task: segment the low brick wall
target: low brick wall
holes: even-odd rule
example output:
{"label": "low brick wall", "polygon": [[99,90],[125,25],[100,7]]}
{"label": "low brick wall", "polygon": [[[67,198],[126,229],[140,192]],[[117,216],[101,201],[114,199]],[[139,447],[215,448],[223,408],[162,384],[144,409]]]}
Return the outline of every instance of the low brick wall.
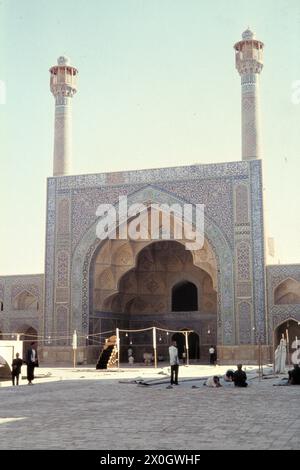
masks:
{"label": "low brick wall", "polygon": [[[259,354],[259,345],[253,345],[223,346],[217,345],[217,358],[219,364],[235,364],[239,363],[248,364],[258,364]],[[73,365],[73,349],[69,346],[50,346],[48,347],[40,347],[38,352],[41,365]],[[86,347],[79,347],[76,352],[76,365],[87,364],[96,364],[100,353],[100,348],[97,346],[90,346]],[[261,345],[261,358],[263,363],[273,363],[273,347],[270,345]],[[164,361],[168,362],[168,350],[167,346],[160,345],[158,349],[158,355],[163,355]],[[209,358],[206,347],[204,348],[198,362],[205,362],[209,363]],[[142,355],[143,348],[139,351],[135,345],[135,362],[143,362]],[[124,348],[123,353],[121,350],[121,361],[127,363],[127,349]],[[152,352],[150,345],[146,351]],[[197,363],[197,360],[193,360],[192,363]]]}
{"label": "low brick wall", "polygon": [[[258,363],[259,359],[259,345],[240,345],[236,346],[217,346],[218,356],[218,364],[231,364],[235,363],[252,364]],[[269,345],[261,345],[261,359],[262,363],[273,363],[273,347]]]}
{"label": "low brick wall", "polygon": [[[50,347],[40,347],[38,351],[40,365],[58,365],[60,364],[73,366],[73,351],[72,347],[68,346],[52,346],[54,347],[48,346]],[[80,365],[81,364],[87,364],[87,351],[85,347],[81,347],[76,350],[76,364]]]}

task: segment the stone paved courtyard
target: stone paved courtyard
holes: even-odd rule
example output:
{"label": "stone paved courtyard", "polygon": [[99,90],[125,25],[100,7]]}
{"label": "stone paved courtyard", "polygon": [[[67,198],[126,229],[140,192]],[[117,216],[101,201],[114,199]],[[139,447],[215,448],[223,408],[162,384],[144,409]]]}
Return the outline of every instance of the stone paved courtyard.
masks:
{"label": "stone paved courtyard", "polygon": [[[246,389],[223,388],[217,389],[205,388],[200,381],[198,389],[192,389],[193,382],[186,382],[173,389],[166,389],[166,384],[144,387],[129,383],[118,383],[137,377],[166,379],[166,375],[159,374],[154,369],[124,370],[117,372],[99,372],[89,368],[77,370],[67,369],[38,369],[40,377],[32,387],[25,385],[14,387],[2,382],[0,389],[0,449],[7,449],[167,449],[189,449],[193,450],[214,449],[300,449],[300,414],[299,409],[300,387],[273,387],[279,379],[250,380],[250,386]],[[181,377],[196,377],[223,373],[228,367],[211,368],[207,366],[191,366],[181,369]]]}

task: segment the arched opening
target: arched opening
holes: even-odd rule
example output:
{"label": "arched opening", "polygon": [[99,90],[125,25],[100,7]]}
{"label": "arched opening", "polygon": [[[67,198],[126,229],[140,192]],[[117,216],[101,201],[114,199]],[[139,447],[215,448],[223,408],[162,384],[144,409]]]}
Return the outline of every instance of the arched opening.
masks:
{"label": "arched opening", "polygon": [[[72,322],[78,326],[83,334],[103,332],[108,319],[112,328],[114,319],[111,310],[104,307],[105,299],[119,291],[120,278],[134,266],[129,267],[130,259],[126,258],[118,266],[113,259],[115,249],[121,245],[133,246],[133,258],[136,265],[136,258],[141,249],[154,242],[150,230],[148,240],[125,240],[111,239],[100,241],[95,237],[96,229],[99,224],[98,218],[86,230],[75,248],[72,256],[71,271],[71,287],[72,309],[70,316]],[[214,344],[220,343],[225,345],[234,344],[235,321],[234,280],[234,261],[232,249],[224,231],[225,227],[215,222],[206,212],[205,223],[204,246],[200,249],[192,251],[194,266],[205,272],[212,281],[207,294],[207,316],[201,318],[201,322],[196,316],[203,311],[204,299],[197,282],[199,312],[187,312],[186,317],[193,313],[195,317],[184,326],[188,326],[200,332],[200,342],[201,346],[207,342],[203,340],[203,331],[207,330],[209,325],[215,325],[212,335],[212,340]],[[158,205],[169,205],[178,204],[181,208],[184,200],[176,196],[170,191],[146,183],[143,187],[129,194],[128,204],[144,201],[145,205],[149,207],[151,203]],[[114,288],[105,290],[105,286],[98,284],[99,277],[105,268],[105,264],[114,268]],[[131,319],[123,304],[121,312],[114,312],[120,316],[115,319],[119,328],[125,319],[130,323]],[[193,215],[188,215],[187,222],[195,229],[196,218],[193,210]],[[171,310],[171,304],[164,313],[173,315],[173,318],[181,316],[180,312],[175,315]],[[122,225],[125,229],[134,218],[126,221]],[[175,329],[171,318],[166,325]],[[171,299],[171,286],[168,292],[169,304]],[[117,212],[120,208],[117,202],[115,206]],[[93,351],[89,350],[90,357],[93,358]],[[160,235],[169,235],[160,230]],[[151,320],[148,315],[147,327]],[[187,239],[179,242],[184,245]],[[175,212],[174,219],[179,214]],[[90,341],[91,346],[96,343]],[[114,228],[109,232],[113,234]],[[117,238],[119,233],[117,226]],[[194,322],[198,324],[196,329]],[[105,249],[107,253],[103,256]],[[194,281],[190,276],[189,280]]]}
{"label": "arched opening", "polygon": [[13,308],[16,310],[38,310],[38,301],[36,297],[31,293],[26,290],[24,290],[18,294],[14,299],[13,304]]}
{"label": "arched opening", "polygon": [[182,355],[185,350],[185,338],[184,334],[178,333],[176,333],[172,335],[172,341],[176,341],[176,344],[178,349],[178,353],[179,359],[182,359]]}
{"label": "arched opening", "polygon": [[3,301],[0,300],[0,311],[3,312],[4,308]]}
{"label": "arched opening", "polygon": [[[216,325],[213,329],[213,340],[216,345],[217,319],[216,262],[212,251],[207,242],[199,252],[192,253],[186,249],[183,243],[174,240],[158,241],[108,240],[97,249],[90,266],[90,302],[89,331],[90,335],[96,335],[105,331],[114,331],[116,327],[123,329],[140,329],[152,327],[174,330],[192,329],[196,331],[208,330],[208,325]],[[152,349],[152,334],[140,334],[134,336],[135,362],[142,362],[143,353]],[[198,334],[190,334],[189,342],[191,359],[199,359],[200,340]],[[166,334],[158,335],[159,355],[168,361],[168,341],[164,339]],[[201,344],[204,352],[207,348],[206,340],[201,338]],[[183,351],[181,345],[184,335],[180,335],[179,344],[181,356]],[[90,346],[94,346],[91,340]]]}
{"label": "arched opening", "polygon": [[182,281],[172,287],[172,311],[176,312],[183,311],[181,312],[190,311],[198,311],[198,294],[196,285],[194,283],[187,281]]}
{"label": "arched opening", "polygon": [[277,347],[279,343],[281,338],[284,337],[286,340],[288,336],[289,342],[289,349],[290,355],[296,349],[294,348],[293,347],[293,342],[295,346],[295,342],[296,336],[298,340],[298,344],[300,344],[300,321],[297,321],[293,319],[289,319],[278,326],[275,330],[275,339],[274,337],[275,343],[275,348]]}
{"label": "arched opening", "polygon": [[[200,343],[198,334],[194,332],[190,332],[192,333],[188,333],[189,358],[189,359],[194,360],[199,359],[200,355],[199,353],[199,349]],[[176,341],[177,345],[179,358],[182,359],[184,351],[185,353],[186,351],[186,339],[185,334],[181,333],[176,333],[172,335],[172,341]],[[181,330],[184,331],[186,330]]]}
{"label": "arched opening", "polygon": [[300,282],[292,278],[288,278],[280,283],[276,288],[274,292],[274,304],[277,305],[300,304]]}
{"label": "arched opening", "polygon": [[199,336],[197,333],[193,332],[192,332],[188,334],[189,351],[189,355],[190,359],[199,359],[199,348],[200,344],[199,340]]}

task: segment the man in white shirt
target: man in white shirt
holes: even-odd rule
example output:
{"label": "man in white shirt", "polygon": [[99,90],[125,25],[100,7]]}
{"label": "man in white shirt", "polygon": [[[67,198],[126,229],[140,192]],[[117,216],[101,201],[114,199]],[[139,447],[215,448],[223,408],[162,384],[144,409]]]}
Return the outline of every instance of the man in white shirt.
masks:
{"label": "man in white shirt", "polygon": [[178,385],[178,375],[179,365],[178,350],[176,341],[172,341],[172,345],[169,348],[169,352],[171,371],[171,379],[170,381],[171,385]]}
{"label": "man in white shirt", "polygon": [[211,365],[215,365],[216,358],[215,349],[212,345],[211,345],[209,349],[210,363]]}

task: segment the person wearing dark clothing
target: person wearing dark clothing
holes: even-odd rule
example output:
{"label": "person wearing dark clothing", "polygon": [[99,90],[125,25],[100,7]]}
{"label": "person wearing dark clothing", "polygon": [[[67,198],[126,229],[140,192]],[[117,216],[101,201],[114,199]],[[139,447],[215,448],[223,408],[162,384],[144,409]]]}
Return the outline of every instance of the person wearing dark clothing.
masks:
{"label": "person wearing dark clothing", "polygon": [[290,371],[288,371],[288,377],[289,375],[288,384],[291,385],[300,385],[300,368],[298,364],[294,364],[294,369]]}
{"label": "person wearing dark clothing", "polygon": [[216,353],[215,349],[213,345],[211,345],[209,349],[210,364],[213,365],[215,365],[216,359]]}
{"label": "person wearing dark clothing", "polygon": [[247,380],[247,376],[245,372],[242,369],[242,364],[238,364],[237,366],[237,370],[234,372],[233,377],[233,381],[235,386],[240,387],[247,387],[248,385],[246,381]]}
{"label": "person wearing dark clothing", "polygon": [[169,352],[171,371],[171,376],[170,381],[171,385],[178,385],[178,375],[179,365],[178,350],[176,341],[172,341],[172,345],[169,348]]}
{"label": "person wearing dark clothing", "polygon": [[224,381],[227,382],[233,382],[234,373],[233,370],[227,370],[227,371],[224,377]]}
{"label": "person wearing dark clothing", "polygon": [[34,368],[39,366],[38,365],[38,361],[37,352],[35,346],[35,342],[31,343],[30,347],[27,352],[26,360],[27,366],[27,375],[28,385],[32,385],[32,381],[34,380]]}
{"label": "person wearing dark clothing", "polygon": [[16,353],[16,357],[17,358],[13,359],[12,366],[12,384],[13,386],[17,385],[18,387],[19,383],[19,376],[21,372],[21,367],[23,364],[23,360],[19,358],[19,353]]}

